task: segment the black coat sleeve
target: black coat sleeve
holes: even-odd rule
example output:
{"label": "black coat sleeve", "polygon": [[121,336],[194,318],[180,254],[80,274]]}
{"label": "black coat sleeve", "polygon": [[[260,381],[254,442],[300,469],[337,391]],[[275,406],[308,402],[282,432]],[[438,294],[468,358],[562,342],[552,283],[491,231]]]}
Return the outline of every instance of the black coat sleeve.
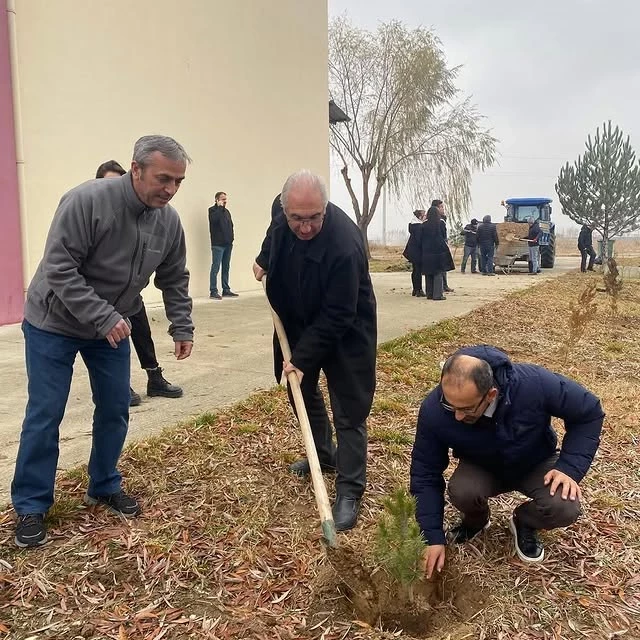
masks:
{"label": "black coat sleeve", "polygon": [[216,218],[216,212],[215,207],[210,207],[208,210],[208,214],[209,228],[211,244],[212,246],[215,244],[214,240],[217,235],[217,226],[218,222]]}
{"label": "black coat sleeve", "polygon": [[357,317],[357,305],[361,271],[364,267],[358,254],[354,253],[339,257],[330,268],[328,283],[321,306],[321,310],[310,325],[305,328],[293,351],[291,361],[294,366],[304,372],[318,368],[329,350],[333,348],[353,325]]}
{"label": "black coat sleeve", "polygon": [[428,544],[445,544],[444,523],[444,500],[445,482],[443,474],[449,463],[448,446],[441,442],[434,431],[430,426],[429,405],[436,401],[434,395],[438,390],[434,390],[424,401],[420,409],[412,455],[410,471],[410,491],[416,500],[416,518],[424,538]]}
{"label": "black coat sleeve", "polygon": [[576,482],[580,482],[587,473],[599,445],[604,415],[599,399],[593,394],[575,381],[558,374],[539,368],[545,402],[545,408],[548,413],[563,420],[566,431],[562,444],[560,455],[555,468],[573,478]]}

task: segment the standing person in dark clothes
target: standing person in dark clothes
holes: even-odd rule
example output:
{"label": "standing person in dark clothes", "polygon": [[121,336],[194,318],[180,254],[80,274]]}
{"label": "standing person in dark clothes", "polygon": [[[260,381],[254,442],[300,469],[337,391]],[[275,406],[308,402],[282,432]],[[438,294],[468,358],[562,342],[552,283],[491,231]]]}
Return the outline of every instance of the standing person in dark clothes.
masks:
{"label": "standing person in dark clothes", "polygon": [[[440,383],[422,403],[419,414],[410,472],[411,492],[416,498],[416,517],[428,546],[425,553],[427,576],[444,567],[446,542],[462,544],[472,539],[490,525],[488,498],[514,491],[521,492],[530,498],[515,509],[509,523],[518,557],[525,562],[541,562],[544,558],[544,547],[537,534],[538,530],[569,526],[579,518],[581,491],[579,484],[589,469],[599,444],[604,416],[599,399],[575,381],[532,364],[513,364],[506,354],[493,346],[481,345],[463,348],[447,359],[443,368]],[[462,514],[461,522],[444,534],[445,481],[443,474],[449,464],[449,449],[459,462],[448,483],[450,503]],[[564,421],[565,433],[561,448],[557,451],[557,436],[551,424],[553,416]]]}
{"label": "standing person in dark clothes", "polygon": [[[234,238],[234,229],[230,211],[226,208],[227,200],[227,193],[218,191],[215,195],[215,204],[209,208],[208,213],[212,255],[212,263],[210,271],[210,299],[220,300],[224,297],[235,298],[239,296],[230,289],[229,276],[230,262]],[[222,293],[221,296],[217,286],[217,277],[222,265]]]}
{"label": "standing person in dark clothes", "polygon": [[529,227],[527,236],[529,255],[529,273],[532,275],[538,275],[540,272],[540,256],[539,241],[540,229],[539,222],[532,217],[531,216],[528,220]]}
{"label": "standing person in dark clothes", "polygon": [[[580,268],[581,272],[593,271],[594,260],[596,256],[596,253],[593,248],[593,241],[592,237],[593,231],[593,227],[589,225],[583,225],[578,238],[578,248],[581,254],[581,263]],[[589,260],[587,267],[587,256]]]}
{"label": "standing person in dark clothes", "polygon": [[414,215],[416,219],[408,224],[409,238],[407,244],[403,252],[403,256],[412,264],[412,272],[411,276],[413,289],[412,296],[419,297],[426,297],[422,285],[422,279],[423,279],[421,267],[422,252],[421,245],[421,236],[422,224],[425,218],[425,210],[415,210]]}
{"label": "standing person in dark clothes", "polygon": [[[356,523],[366,482],[367,435],[365,422],[370,412],[375,386],[376,336],[376,303],[370,278],[364,244],[360,230],[343,211],[328,201],[326,184],[319,176],[305,170],[292,174],[284,184],[281,196],[283,215],[275,215],[253,268],[257,281],[267,274],[267,293],[270,303],[283,322],[292,350],[291,361],[285,363],[277,339],[274,334],[274,365],[276,378],[279,382],[283,373],[295,372],[299,378],[321,467],[325,471],[337,470],[336,493],[333,515],[337,531],[351,529]],[[333,443],[330,423],[318,383],[321,370],[325,373],[333,415],[337,446]],[[299,476],[310,474],[308,459],[304,458],[290,465],[291,472]]]}
{"label": "standing person in dark clothes", "polygon": [[[143,300],[140,311],[129,316],[129,320],[131,324],[131,338],[142,369],[146,371],[148,379],[147,386],[147,395],[151,397],[158,396],[173,398],[179,398],[184,394],[181,387],[170,383],[163,377],[163,370],[159,365],[156,355],[155,346],[152,338],[150,325]],[[112,160],[104,163],[99,166],[96,173],[96,179],[105,178],[117,178],[127,173],[120,164]],[[130,407],[139,406],[142,401],[140,395],[130,387]]]}
{"label": "standing person in dark clothes", "polygon": [[445,300],[443,274],[455,268],[448,245],[442,234],[442,230],[440,213],[437,207],[431,206],[426,215],[426,220],[422,226],[421,240],[422,246],[422,271],[426,278],[426,299]]}
{"label": "standing person in dark clothes", "polygon": [[471,273],[477,273],[477,239],[476,234],[478,225],[478,221],[474,218],[464,227],[463,231],[465,240],[463,258],[461,265],[461,273],[465,273],[468,259],[471,258]]}
{"label": "standing person in dark clothes", "polygon": [[483,275],[495,276],[494,265],[494,256],[495,250],[499,243],[496,224],[492,223],[490,215],[485,215],[482,222],[478,226],[476,234],[477,242],[481,258],[481,267]]}
{"label": "standing person in dark clothes", "polygon": [[[434,199],[431,206],[437,208],[441,221],[441,231],[443,236],[446,243],[448,243],[448,233],[446,221],[446,216],[443,201],[438,199]],[[454,292],[454,289],[450,288],[448,284],[447,276],[447,272],[445,271],[442,276],[443,282],[443,290],[445,293],[450,292]]]}

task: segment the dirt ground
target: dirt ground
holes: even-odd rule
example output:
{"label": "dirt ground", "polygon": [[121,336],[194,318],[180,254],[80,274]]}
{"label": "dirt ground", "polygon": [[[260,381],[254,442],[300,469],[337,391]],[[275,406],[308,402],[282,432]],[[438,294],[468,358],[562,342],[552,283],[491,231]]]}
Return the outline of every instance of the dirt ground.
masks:
{"label": "dirt ground", "polygon": [[[197,329],[195,346],[192,358],[178,364],[172,357],[172,343],[166,333],[167,323],[161,306],[148,308],[159,360],[168,380],[183,387],[186,393],[179,399],[148,398],[144,395],[142,405],[131,410],[129,441],[141,439],[160,432],[163,428],[204,412],[227,406],[246,397],[255,390],[273,386],[271,347],[271,321],[262,291],[242,292],[240,299],[217,302],[201,299],[194,302],[194,318]],[[410,330],[429,325],[446,318],[463,315],[514,290],[524,288],[575,269],[576,258],[559,258],[554,269],[534,278],[525,274],[499,275],[493,278],[455,272],[449,274],[449,283],[455,290],[444,303],[411,298],[410,273],[372,273],[378,303],[379,342],[383,342],[404,334]],[[3,356],[0,366],[0,388],[4,389],[0,402],[0,503],[8,502],[10,485],[27,395],[22,336],[19,325],[0,327],[0,340]],[[87,460],[90,448],[92,407],[87,375],[81,360],[77,364],[65,418],[61,427],[60,469],[70,468]],[[134,355],[132,362],[132,386],[141,393],[145,391],[145,374],[138,366]]]}

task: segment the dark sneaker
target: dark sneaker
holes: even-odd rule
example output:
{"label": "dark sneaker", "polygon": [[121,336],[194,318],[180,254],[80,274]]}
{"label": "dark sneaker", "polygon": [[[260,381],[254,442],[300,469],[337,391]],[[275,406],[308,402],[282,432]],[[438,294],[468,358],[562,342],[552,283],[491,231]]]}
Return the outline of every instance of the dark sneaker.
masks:
{"label": "dark sneaker", "polygon": [[148,369],[147,372],[148,378],[147,391],[147,395],[151,397],[158,396],[172,398],[178,398],[183,396],[183,390],[179,386],[173,385],[166,380],[162,374],[163,370],[160,366],[155,369]]}
{"label": "dark sneaker", "polygon": [[[306,477],[311,473],[308,459],[304,458],[292,463],[289,467],[289,471],[295,475],[302,477]],[[336,473],[336,468],[335,464],[330,464],[320,463],[321,471],[324,473]]]}
{"label": "dark sneaker", "polygon": [[357,522],[361,500],[356,498],[337,495],[332,511],[336,531],[344,531],[352,529]]}
{"label": "dark sneaker", "polygon": [[42,545],[47,542],[47,531],[44,522],[44,514],[27,514],[25,515],[19,515],[16,526],[15,543],[19,548],[28,548]]}
{"label": "dark sneaker", "polygon": [[134,407],[138,406],[142,403],[141,396],[137,393],[130,387],[130,407]]}
{"label": "dark sneaker", "polygon": [[537,531],[518,523],[514,514],[509,521],[509,528],[514,538],[516,552],[518,556],[522,561],[531,563],[544,561],[544,547],[538,536]]}
{"label": "dark sneaker", "polygon": [[490,520],[487,520],[481,527],[470,527],[462,522],[448,531],[447,539],[450,543],[459,544],[465,543],[473,539],[479,533],[489,528],[490,524]]}
{"label": "dark sneaker", "polygon": [[210,299],[218,300],[222,300],[222,296],[218,293],[214,293],[209,295]]}
{"label": "dark sneaker", "polygon": [[426,294],[424,292],[420,291],[417,291],[415,295],[420,298],[425,297],[426,297]]}
{"label": "dark sneaker", "polygon": [[223,297],[228,297],[235,298],[239,297],[239,294],[232,292],[234,291],[229,290],[227,291],[223,291],[222,294]]}
{"label": "dark sneaker", "polygon": [[451,288],[446,288],[442,290],[446,293],[453,293],[455,290]]}
{"label": "dark sneaker", "polygon": [[103,505],[114,514],[126,517],[135,517],[141,514],[141,509],[137,501],[133,498],[120,491],[120,492],[104,496],[91,496],[87,493],[84,497],[84,503],[89,506]]}

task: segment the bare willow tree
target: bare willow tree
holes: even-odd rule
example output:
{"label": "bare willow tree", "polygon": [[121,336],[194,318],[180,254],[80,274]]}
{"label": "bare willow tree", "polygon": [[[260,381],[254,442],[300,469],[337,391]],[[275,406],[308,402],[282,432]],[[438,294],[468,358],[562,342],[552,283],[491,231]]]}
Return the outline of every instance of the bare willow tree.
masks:
{"label": "bare willow tree", "polygon": [[[348,112],[351,121],[331,127],[331,146],[341,163],[341,173],[350,196],[357,223],[367,243],[367,230],[377,208],[384,184],[395,197],[410,196],[420,203],[437,196],[446,201],[454,220],[467,209],[470,202],[470,185],[473,172],[490,166],[495,160],[496,141],[482,125],[482,117],[468,99],[461,99],[454,83],[460,68],[449,68],[440,43],[432,32],[423,28],[409,29],[397,20],[382,24],[373,32],[357,28],[344,16],[331,21],[329,33],[329,73],[331,98]],[[354,187],[350,173],[352,167],[358,170],[362,188]]]}
{"label": "bare willow tree", "polygon": [[563,209],[563,213],[579,224],[589,225],[600,233],[603,239],[602,260],[604,265],[608,256],[608,240],[640,228],[640,165],[629,138],[609,121],[597,129],[594,137],[588,136],[585,153],[571,166],[568,162],[561,168],[556,186],[556,191]]}

